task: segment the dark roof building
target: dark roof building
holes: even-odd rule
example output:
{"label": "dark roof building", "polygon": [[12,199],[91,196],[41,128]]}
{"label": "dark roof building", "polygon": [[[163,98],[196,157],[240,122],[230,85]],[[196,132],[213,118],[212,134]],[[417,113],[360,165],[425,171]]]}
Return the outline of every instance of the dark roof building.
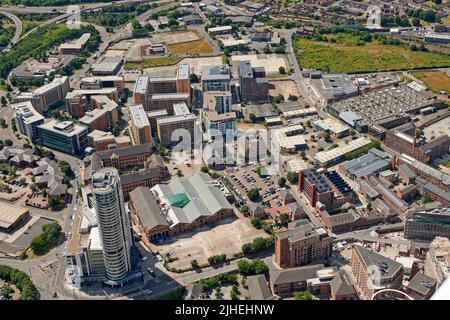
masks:
{"label": "dark roof building", "polygon": [[344,270],[340,270],[333,279],[330,284],[331,298],[334,300],[357,300],[358,298],[357,292],[346,275]]}
{"label": "dark roof building", "polygon": [[264,275],[255,275],[247,278],[247,284],[249,288],[250,289],[248,289],[251,300],[271,300],[275,299],[269,287],[266,279]]}
{"label": "dark roof building", "polygon": [[362,177],[377,173],[390,168],[389,155],[375,148],[371,148],[368,153],[360,157],[347,162],[343,166],[343,168],[348,175],[353,179]]}
{"label": "dark roof building", "polygon": [[433,295],[436,290],[437,286],[437,281],[434,279],[420,272],[418,272],[413,278],[407,286],[405,292],[409,295],[416,300],[427,300]]}
{"label": "dark roof building", "polygon": [[358,245],[355,245],[353,249],[352,260],[352,272],[356,279],[359,290],[365,298],[370,299],[373,295],[376,292],[383,289],[400,289],[403,281],[403,265],[400,263],[373,251]]}
{"label": "dark roof building", "polygon": [[317,278],[317,271],[324,269],[324,264],[317,264],[315,265],[311,265],[300,267],[278,270],[270,271],[270,283],[273,293],[280,296],[285,296],[292,295],[296,291],[303,291],[307,290],[307,279]]}

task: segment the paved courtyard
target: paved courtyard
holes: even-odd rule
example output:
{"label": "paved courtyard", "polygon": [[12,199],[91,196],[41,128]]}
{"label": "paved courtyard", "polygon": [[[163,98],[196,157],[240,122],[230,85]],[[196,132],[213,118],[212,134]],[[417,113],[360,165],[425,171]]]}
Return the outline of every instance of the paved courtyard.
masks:
{"label": "paved courtyard", "polygon": [[177,256],[178,260],[170,264],[170,266],[180,269],[191,267],[191,261],[195,259],[201,264],[206,264],[208,257],[219,254],[225,254],[229,257],[236,253],[241,251],[243,244],[251,242],[255,238],[268,236],[264,231],[255,229],[251,224],[249,219],[229,218],[223,220],[221,224],[213,228],[205,227],[198,229],[193,232],[184,234],[174,238],[172,243],[168,244],[159,245],[158,249],[163,258],[168,252],[172,258]]}

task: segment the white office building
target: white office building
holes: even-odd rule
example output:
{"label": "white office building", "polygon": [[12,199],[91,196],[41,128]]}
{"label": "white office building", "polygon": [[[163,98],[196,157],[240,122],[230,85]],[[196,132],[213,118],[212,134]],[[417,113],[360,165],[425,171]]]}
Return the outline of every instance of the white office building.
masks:
{"label": "white office building", "polygon": [[39,140],[39,135],[38,126],[44,123],[44,117],[35,110],[31,102],[27,101],[25,102],[12,105],[14,110],[15,114],[16,125],[20,133],[29,137],[33,141]]}
{"label": "white office building", "polygon": [[102,247],[107,280],[106,283],[112,285],[121,285],[126,279],[128,274],[131,270],[131,253],[132,241],[131,224],[127,213],[125,207],[119,173],[116,168],[108,167],[100,170],[93,174],[92,181],[92,190],[94,197],[94,206],[97,217]]}

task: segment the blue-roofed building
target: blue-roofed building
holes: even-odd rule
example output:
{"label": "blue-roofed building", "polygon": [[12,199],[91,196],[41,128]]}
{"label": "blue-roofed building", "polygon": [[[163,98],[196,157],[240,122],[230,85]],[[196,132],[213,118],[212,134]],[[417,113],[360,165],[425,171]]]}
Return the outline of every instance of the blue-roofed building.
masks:
{"label": "blue-roofed building", "polygon": [[371,148],[368,153],[360,157],[347,162],[343,166],[344,171],[347,175],[353,179],[361,178],[362,177],[377,173],[390,168],[391,166],[389,160],[390,159],[388,154],[375,148]]}

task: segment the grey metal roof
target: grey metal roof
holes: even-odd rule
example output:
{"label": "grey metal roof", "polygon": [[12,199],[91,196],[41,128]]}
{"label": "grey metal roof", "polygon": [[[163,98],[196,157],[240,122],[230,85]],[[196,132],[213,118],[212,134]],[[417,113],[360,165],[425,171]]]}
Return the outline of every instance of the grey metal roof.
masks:
{"label": "grey metal roof", "polygon": [[352,160],[348,162],[344,165],[345,170],[357,178],[380,172],[385,169],[390,168],[389,155],[373,147],[368,153],[358,158]]}
{"label": "grey metal roof", "polygon": [[139,187],[130,192],[130,202],[132,202],[136,210],[136,214],[137,214],[144,225],[146,227],[149,229],[159,226],[168,226],[168,224],[164,218],[161,214],[161,210],[152,193],[148,188],[143,187]]}
{"label": "grey metal roof", "polygon": [[126,185],[140,181],[147,180],[152,178],[158,176],[159,172],[160,171],[156,168],[149,168],[144,171],[140,171],[124,174],[120,176],[122,185]]}
{"label": "grey metal roof", "polygon": [[426,183],[428,184],[424,185],[424,190],[425,190],[434,194],[438,196],[448,202],[450,202],[450,193],[448,192],[443,191],[443,190],[431,183]]}
{"label": "grey metal roof", "polygon": [[281,270],[270,271],[270,280],[273,285],[280,284],[305,281],[309,279],[317,277],[317,271],[323,269],[325,266],[322,264],[315,264],[317,265],[312,265],[300,267],[292,268]]}
{"label": "grey metal roof", "polygon": [[[208,173],[198,172],[188,178],[179,178],[174,180],[168,184],[159,184],[151,189],[158,194],[158,197],[170,208],[168,215],[173,225],[180,223],[190,223],[202,216],[210,216],[215,214],[222,209],[232,209],[232,207],[219,189],[211,184],[211,178]],[[169,199],[178,195],[184,195],[189,201],[181,208],[170,203]]]}
{"label": "grey metal roof", "polygon": [[254,300],[266,300],[273,299],[274,296],[272,294],[265,277],[264,275],[254,275],[256,276],[251,276],[247,278],[247,282],[249,289],[249,294],[251,299]]}

